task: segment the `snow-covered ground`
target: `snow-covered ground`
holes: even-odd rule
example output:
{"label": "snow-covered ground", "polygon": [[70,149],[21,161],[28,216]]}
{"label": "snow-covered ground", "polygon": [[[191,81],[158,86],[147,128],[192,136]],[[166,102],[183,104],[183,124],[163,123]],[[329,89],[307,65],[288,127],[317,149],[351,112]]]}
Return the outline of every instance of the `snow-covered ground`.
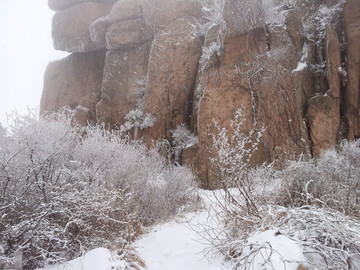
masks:
{"label": "snow-covered ground", "polygon": [[220,254],[209,256],[205,256],[204,251],[209,248],[209,242],[197,231],[209,226],[214,227],[217,225],[209,218],[209,206],[215,203],[212,192],[207,191],[201,194],[205,203],[204,207],[194,212],[188,213],[182,217],[178,217],[174,220],[167,223],[161,224],[151,229],[149,233],[145,235],[135,243],[135,247],[138,251],[141,257],[145,260],[148,270],[213,270],[230,269],[230,265],[225,265],[223,258]]}
{"label": "snow-covered ground", "polygon": [[[140,256],[145,262],[147,270],[223,270],[231,269],[229,265],[226,266],[221,255],[213,256],[209,257],[204,255],[204,250],[209,248],[209,244],[194,229],[209,225],[209,219],[208,206],[213,196],[212,192],[206,191],[201,194],[205,201],[206,206],[199,206],[199,209],[181,216],[176,217],[170,221],[153,227],[137,241],[133,245]],[[93,250],[81,257],[61,265],[48,266],[43,270],[109,270],[113,269],[120,270],[126,269],[127,264],[117,259],[118,256],[107,249],[103,248],[99,248]]]}
{"label": "snow-covered ground", "polygon": [[[209,250],[210,246],[205,236],[197,231],[208,228],[212,228],[211,234],[216,234],[221,237],[222,232],[212,215],[213,210],[217,208],[215,196],[211,191],[200,191],[203,202],[195,211],[179,216],[168,222],[153,227],[132,245],[139,255],[145,262],[146,266],[145,270],[228,270],[233,269],[233,265],[229,262],[224,262],[224,257],[220,254],[204,252]],[[257,246],[265,246],[258,253],[254,253],[252,262],[250,266],[253,270],[262,269],[275,269],[279,270],[286,269],[296,269],[299,264],[286,262],[286,259],[301,262],[305,260],[300,248],[291,240],[285,236],[277,236],[276,231],[269,230],[262,232],[256,233],[249,241],[248,247],[252,245]],[[43,270],[124,270],[129,269],[126,262],[122,261],[118,255],[104,248],[99,248],[91,251],[81,257],[61,265],[48,266]],[[275,256],[268,260],[264,264],[264,259],[267,252],[267,246],[277,249]],[[251,249],[243,251],[252,253]]]}

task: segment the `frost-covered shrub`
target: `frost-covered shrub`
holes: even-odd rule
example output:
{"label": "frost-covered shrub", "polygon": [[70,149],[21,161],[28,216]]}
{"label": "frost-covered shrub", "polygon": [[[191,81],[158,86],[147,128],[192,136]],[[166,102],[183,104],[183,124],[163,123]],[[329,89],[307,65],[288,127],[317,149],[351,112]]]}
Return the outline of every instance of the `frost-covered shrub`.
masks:
{"label": "frost-covered shrub", "polygon": [[277,199],[277,203],[291,207],[307,205],[317,205],[321,207],[331,208],[345,213],[359,217],[360,209],[360,142],[351,142],[343,141],[340,145],[338,150],[334,149],[326,150],[320,158],[306,161],[292,161],[279,175],[283,183]]}
{"label": "frost-covered shrub", "polygon": [[211,149],[213,157],[211,159],[213,171],[217,176],[225,195],[217,200],[221,203],[221,215],[224,219],[226,224],[225,228],[232,237],[238,237],[240,232],[244,240],[261,221],[260,208],[260,201],[257,200],[255,188],[257,184],[253,179],[262,173],[272,172],[266,166],[256,169],[250,167],[250,161],[259,144],[263,130],[252,129],[246,133],[243,132],[245,121],[243,110],[240,108],[235,112],[234,119],[231,123],[230,130],[221,127],[219,124],[215,123],[215,134],[211,134],[213,144]]}
{"label": "frost-covered shrub", "polygon": [[121,131],[123,132],[128,131],[134,128],[134,139],[138,139],[139,128],[141,130],[145,128],[153,126],[156,120],[152,115],[148,113],[143,113],[145,112],[141,109],[130,110],[126,115],[124,119],[128,121],[122,126],[121,127]]}
{"label": "frost-covered shrub", "polygon": [[200,60],[200,70],[203,71],[209,67],[210,60],[212,59],[214,55],[219,56],[222,54],[225,37],[227,32],[227,28],[226,23],[223,17],[223,14],[225,2],[224,0],[217,0],[213,1],[209,0],[200,0],[203,6],[202,11],[206,18],[205,22],[202,26],[202,30],[201,31],[206,38],[205,43],[202,49],[202,54]]}
{"label": "frost-covered shrub", "polygon": [[[261,269],[288,269],[292,264],[308,266],[312,269],[360,269],[360,223],[359,219],[360,171],[360,141],[351,142],[343,141],[338,148],[325,151],[321,157],[317,159],[293,161],[289,162],[282,171],[278,171],[271,165],[264,165],[254,168],[249,168],[248,163],[253,152],[252,141],[249,136],[240,133],[241,121],[234,121],[232,130],[237,122],[238,127],[231,133],[225,129],[218,128],[218,134],[213,135],[213,141],[217,156],[212,160],[223,183],[224,191],[216,193],[219,208],[216,212],[216,217],[225,232],[221,237],[211,234],[212,228],[205,228],[205,237],[227,258],[234,262],[234,269],[254,269],[261,266]],[[284,236],[294,244],[300,247],[299,256],[295,258],[282,256],[282,251],[276,248],[285,244],[278,235]],[[276,233],[271,237],[271,243],[260,239],[269,230]]]}
{"label": "frost-covered shrub", "polygon": [[223,128],[218,123],[214,123],[215,133],[211,134],[213,144],[212,147],[213,157],[211,160],[216,169],[215,171],[220,180],[226,185],[232,185],[232,183],[245,181],[246,175],[250,168],[249,164],[253,154],[257,150],[263,131],[264,130],[251,129],[248,133],[244,133],[243,131],[246,119],[242,108],[240,108],[234,112],[234,120],[231,120],[230,129]]}
{"label": "frost-covered shrub", "polygon": [[360,221],[334,210],[330,209],[319,208],[315,206],[297,207],[292,208],[286,207],[275,206],[267,212],[265,219],[269,217],[269,227],[276,228],[280,235],[284,235],[293,240],[301,247],[310,269],[360,269]]}
{"label": "frost-covered shrub", "polygon": [[141,233],[141,227],[165,219],[191,204],[195,197],[193,175],[185,168],[171,165],[154,149],[148,149],[139,142],[130,139],[117,132],[106,131],[98,127],[81,127],[72,122],[71,114],[59,114],[38,120],[32,116],[16,116],[10,131],[12,136],[0,138],[0,241],[5,250],[5,255],[9,256],[19,249],[23,252],[24,262],[24,269],[34,269],[44,262],[53,263],[71,259],[90,249],[102,246],[122,249]]}
{"label": "frost-covered shrub", "polygon": [[182,152],[185,148],[190,147],[198,143],[198,137],[192,133],[191,132],[184,123],[183,125],[178,125],[174,131],[172,133],[172,142],[174,147],[174,151],[175,159],[177,162],[181,159],[180,158]]}

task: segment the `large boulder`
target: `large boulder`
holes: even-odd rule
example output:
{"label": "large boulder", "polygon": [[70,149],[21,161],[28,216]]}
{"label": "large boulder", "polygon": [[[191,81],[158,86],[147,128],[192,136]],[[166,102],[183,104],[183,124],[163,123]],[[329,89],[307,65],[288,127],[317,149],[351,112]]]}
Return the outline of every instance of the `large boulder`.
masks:
{"label": "large boulder", "polygon": [[114,4],[114,5],[111,10],[108,17],[109,22],[112,23],[129,20],[133,20],[142,18],[142,13],[141,0],[121,0]]}
{"label": "large boulder", "polygon": [[344,13],[344,27],[347,46],[347,62],[346,66],[347,74],[347,85],[345,95],[346,118],[348,131],[347,138],[350,139],[360,138],[360,74],[360,24],[360,5],[358,0],[348,0],[345,6]]}
{"label": "large boulder", "polygon": [[142,20],[142,10],[140,0],[122,0],[115,3],[109,14],[94,21],[90,26],[90,33],[91,39],[97,48],[101,49],[105,49],[107,46],[106,36],[108,40],[108,49],[115,49],[123,47],[128,47],[129,43],[132,43],[131,47],[138,45],[151,38],[151,29],[146,25],[144,20]]}
{"label": "large boulder", "polygon": [[107,52],[104,70],[104,77],[101,89],[101,99],[96,108],[96,116],[98,121],[113,128],[118,128],[125,123],[125,116],[129,111],[137,109],[142,110],[145,87],[148,61],[151,43],[147,42],[140,46],[129,50],[112,50]]}
{"label": "large boulder", "polygon": [[94,50],[98,48],[94,43],[91,38],[89,27],[95,20],[108,14],[112,6],[111,4],[105,3],[85,2],[56,13],[53,18],[52,25],[52,35],[54,47],[56,49],[71,52],[86,52]]}
{"label": "large boulder", "polygon": [[95,107],[100,98],[102,81],[103,81],[103,73],[105,53],[102,51],[88,53],[75,53],[63,59],[51,63],[46,67],[45,75],[44,86],[40,104],[40,111],[41,115],[45,115],[49,113],[57,111],[63,107],[67,107],[77,111],[77,118],[81,124],[87,124],[88,121],[95,122]]}
{"label": "large boulder", "polygon": [[[98,73],[104,63],[104,52],[74,55],[62,61],[50,64],[46,72],[45,86],[42,101],[42,113],[56,110],[66,105],[77,110],[82,122],[99,121],[114,129],[129,122],[129,111],[133,117],[146,117],[151,114],[156,120],[153,126],[140,131],[145,141],[163,139],[171,140],[173,130],[180,124],[187,124],[199,138],[198,144],[184,150],[182,158],[184,163],[197,171],[203,187],[211,188],[217,186],[216,167],[211,163],[216,152],[212,147],[213,141],[210,134],[217,134],[214,122],[233,133],[232,124],[238,109],[242,109],[244,119],[239,130],[246,135],[252,135],[251,140],[256,140],[253,130],[262,130],[261,140],[249,164],[256,165],[266,161],[274,161],[279,168],[286,160],[296,158],[300,155],[317,156],[325,149],[337,143],[341,136],[353,139],[360,137],[360,44],[360,6],[357,0],[348,0],[342,15],[341,10],[342,4],[337,0],[309,1],[296,0],[292,1],[230,0],[219,1],[165,0],[101,0],[49,0],[49,5],[58,12],[53,18],[53,32],[54,46],[58,49],[76,52],[107,50],[103,75],[83,75],[97,65]],[[87,77],[98,78],[88,82]],[[134,136],[139,135],[134,128]]]}
{"label": "large boulder", "polygon": [[80,3],[86,2],[90,2],[107,3],[113,4],[118,0],[48,0],[48,4],[51,10],[58,11],[63,10],[76,5]]}
{"label": "large boulder", "polygon": [[153,115],[156,119],[154,126],[149,128],[145,131],[147,135],[154,139],[165,138],[170,139],[172,130],[178,125],[182,124],[188,121],[191,101],[196,80],[197,72],[201,51],[202,43],[199,37],[199,26],[196,20],[182,18],[172,22],[166,27],[158,32],[153,41],[149,62],[145,99],[145,111]]}

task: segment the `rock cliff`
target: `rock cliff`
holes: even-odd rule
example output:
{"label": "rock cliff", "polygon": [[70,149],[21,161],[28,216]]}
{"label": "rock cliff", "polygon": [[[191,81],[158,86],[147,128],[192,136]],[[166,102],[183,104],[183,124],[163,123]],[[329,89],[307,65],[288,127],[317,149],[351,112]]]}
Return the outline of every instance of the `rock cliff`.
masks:
{"label": "rock cliff", "polygon": [[319,156],[323,150],[338,143],[341,138],[352,139],[360,138],[360,0],[118,0],[49,0],[49,7],[57,12],[53,18],[52,35],[55,48],[72,53],[66,58],[49,64],[45,74],[44,87],[41,102],[41,114],[46,114],[67,106],[75,110],[79,122],[83,124],[103,123],[110,128],[137,128],[136,137],[141,136],[147,141],[162,139],[172,140],[173,131],[180,125],[186,125],[198,138],[198,144],[183,148],[181,161],[196,171],[203,186],[209,188],[215,187],[218,182],[211,161],[213,154],[211,133],[216,132],[215,123],[231,132],[236,110],[241,109],[243,117],[242,132],[255,138],[257,130],[263,130],[260,142],[251,160],[253,165],[272,160],[280,167],[283,161],[300,156]]}

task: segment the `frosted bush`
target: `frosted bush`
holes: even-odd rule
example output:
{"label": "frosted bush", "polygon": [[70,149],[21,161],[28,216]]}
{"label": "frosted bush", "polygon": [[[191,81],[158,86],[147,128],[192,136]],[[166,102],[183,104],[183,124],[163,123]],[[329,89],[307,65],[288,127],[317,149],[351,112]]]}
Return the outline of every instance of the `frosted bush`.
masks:
{"label": "frosted bush", "polygon": [[[312,269],[360,269],[360,223],[359,219],[360,173],[360,142],[342,142],[337,149],[329,149],[318,159],[290,161],[282,171],[275,170],[271,164],[253,168],[249,168],[249,162],[256,145],[251,137],[241,133],[242,117],[232,122],[231,132],[216,125],[217,134],[213,135],[214,150],[215,156],[212,161],[223,184],[224,192],[215,193],[220,207],[213,218],[218,220],[225,233],[225,237],[220,238],[211,234],[212,228],[205,228],[205,237],[227,258],[232,261],[235,269],[252,269],[257,265],[261,265],[262,269],[287,269],[290,264],[308,266]],[[307,260],[278,256],[282,252],[275,247],[285,244],[278,241],[277,235],[285,236],[301,248],[300,257]],[[265,234],[269,230],[277,232],[272,239],[276,242],[259,244],[252,240],[258,236]],[[278,263],[283,264],[284,268],[279,268]],[[237,115],[241,116],[241,110]]]}
{"label": "frosted bush", "polygon": [[214,122],[215,134],[210,134],[213,144],[211,149],[213,156],[211,160],[214,167],[214,171],[221,183],[228,187],[236,185],[238,183],[245,186],[248,180],[247,173],[249,172],[250,168],[249,164],[253,154],[257,149],[264,129],[260,129],[252,128],[246,135],[243,131],[245,124],[245,118],[243,110],[240,108],[234,112],[234,120],[232,120],[230,130],[223,128],[218,124]]}
{"label": "frosted bush", "polygon": [[155,149],[149,149],[137,141],[133,141],[119,132],[103,130],[99,127],[81,127],[72,121],[71,114],[60,113],[37,121],[36,115],[16,116],[10,129],[11,137],[0,138],[0,244],[5,248],[5,256],[9,256],[19,249],[23,252],[24,262],[24,269],[33,269],[42,265],[45,261],[50,264],[74,258],[89,250],[100,246],[122,249],[129,245],[141,232],[142,226],[149,225],[164,219],[191,205],[195,198],[194,182],[192,173],[184,167],[170,165]]}
{"label": "frosted bush", "polygon": [[321,157],[317,159],[306,161],[299,160],[291,162],[279,175],[283,180],[283,185],[278,197],[277,203],[288,206],[317,205],[323,207],[330,208],[352,215],[359,217],[360,209],[359,205],[360,199],[360,148],[359,141],[351,142],[343,141],[340,145],[338,150],[332,149],[325,151]]}
{"label": "frosted bush", "polygon": [[290,208],[271,205],[262,209],[262,226],[254,227],[252,232],[243,240],[238,237],[233,237],[231,241],[227,240],[222,248],[226,251],[227,258],[231,260],[234,266],[233,269],[239,269],[243,270],[254,269],[258,269],[256,266],[266,270],[297,269],[297,265],[302,265],[312,269],[332,269],[336,270],[349,269],[360,269],[360,224],[359,220],[351,218],[343,214],[333,210],[320,208],[314,206]]}
{"label": "frosted bush", "polygon": [[193,134],[187,127],[185,124],[181,124],[183,125],[178,125],[174,131],[172,133],[172,141],[174,148],[175,161],[179,162],[180,158],[182,152],[185,148],[190,147],[198,143],[198,137]]}
{"label": "frosted bush", "polygon": [[142,129],[153,126],[156,120],[154,116],[148,113],[144,113],[143,110],[139,109],[134,109],[136,110],[132,110],[126,114],[125,119],[127,122],[122,126],[121,127],[121,131],[125,132],[130,130],[134,128],[134,139],[138,139],[138,135],[139,129],[143,130]]}

